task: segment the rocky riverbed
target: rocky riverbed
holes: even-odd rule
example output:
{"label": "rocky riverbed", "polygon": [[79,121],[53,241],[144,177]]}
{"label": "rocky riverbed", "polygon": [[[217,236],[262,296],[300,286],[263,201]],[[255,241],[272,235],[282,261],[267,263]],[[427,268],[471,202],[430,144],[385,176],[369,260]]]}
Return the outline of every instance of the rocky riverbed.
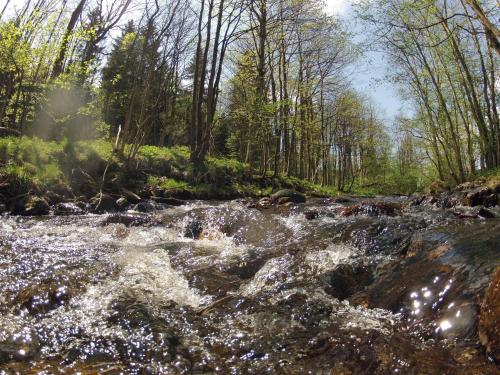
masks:
{"label": "rocky riverbed", "polygon": [[499,353],[499,276],[494,274],[500,263],[500,213],[492,198],[494,189],[475,200],[467,196],[476,186],[456,193],[456,204],[443,204],[444,197],[363,199],[359,198],[309,198],[288,194],[260,200],[245,199],[222,202],[143,200],[113,213],[90,214],[88,206],[61,202],[49,205],[45,217],[4,215],[0,222],[0,374],[108,373],[153,374],[498,374]]}

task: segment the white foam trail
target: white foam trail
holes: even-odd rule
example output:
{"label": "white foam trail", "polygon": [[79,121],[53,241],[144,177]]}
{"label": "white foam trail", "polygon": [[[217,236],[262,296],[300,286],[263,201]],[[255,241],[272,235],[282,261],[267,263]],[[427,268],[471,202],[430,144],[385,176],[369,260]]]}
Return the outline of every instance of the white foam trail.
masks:
{"label": "white foam trail", "polygon": [[331,270],[335,268],[340,263],[348,258],[353,254],[354,250],[353,248],[344,244],[331,244],[324,250],[311,252],[306,255],[305,260],[306,265],[310,267],[315,273],[319,273]]}

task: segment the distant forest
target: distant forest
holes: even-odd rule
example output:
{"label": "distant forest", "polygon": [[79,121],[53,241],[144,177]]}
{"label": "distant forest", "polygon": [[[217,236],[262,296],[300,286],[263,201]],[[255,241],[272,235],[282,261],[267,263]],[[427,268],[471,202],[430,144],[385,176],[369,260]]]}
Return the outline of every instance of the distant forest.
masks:
{"label": "distant forest", "polygon": [[[0,122],[3,134],[34,136],[47,140],[71,142],[86,139],[108,139],[124,157],[132,160],[141,146],[188,146],[193,167],[202,169],[207,155],[232,158],[248,164],[264,176],[288,175],[340,190],[386,184],[401,186],[412,192],[435,180],[457,185],[479,172],[500,167],[499,79],[500,35],[498,24],[500,9],[497,1],[459,0],[388,0],[358,1],[352,7],[364,33],[361,41],[347,21],[325,14],[325,4],[317,0],[37,0],[7,1],[0,8]],[[413,110],[389,123],[366,95],[355,90],[350,83],[358,59],[369,49],[381,50],[388,56],[387,79],[394,83]]]}

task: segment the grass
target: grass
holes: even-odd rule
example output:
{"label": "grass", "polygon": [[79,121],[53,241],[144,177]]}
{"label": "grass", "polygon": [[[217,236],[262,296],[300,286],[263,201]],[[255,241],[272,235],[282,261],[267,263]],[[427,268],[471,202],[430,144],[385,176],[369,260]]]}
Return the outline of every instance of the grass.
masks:
{"label": "grass", "polygon": [[27,137],[18,138],[12,137],[0,138],[0,174],[5,177],[7,176],[27,183],[41,185],[48,185],[64,181],[64,175],[60,167],[59,162],[64,155],[62,143],[44,141],[40,139]]}
{"label": "grass", "polygon": [[[256,197],[267,196],[281,189],[292,189],[311,194],[327,196],[340,195],[334,187],[323,187],[295,177],[282,175],[275,177],[261,176],[247,164],[228,158],[207,157],[206,170],[199,182],[193,182],[192,169],[189,158],[189,148],[181,146],[169,148],[153,146],[143,146],[139,149],[136,159],[138,173],[133,179],[135,184],[138,175],[143,184],[168,193],[187,192],[191,196],[207,199],[211,198],[226,199],[244,196],[252,196]],[[100,179],[108,160],[112,159],[119,168],[124,163],[113,152],[112,142],[102,140],[92,140],[73,142],[66,140],[59,142],[52,142],[24,136],[20,138],[10,137],[0,138],[0,177],[6,180],[19,182],[19,186],[35,186],[47,188],[56,183],[69,183],[72,168],[80,167],[96,179]],[[374,191],[355,189],[354,194],[374,195]],[[133,178],[125,174],[123,181],[127,182]]]}

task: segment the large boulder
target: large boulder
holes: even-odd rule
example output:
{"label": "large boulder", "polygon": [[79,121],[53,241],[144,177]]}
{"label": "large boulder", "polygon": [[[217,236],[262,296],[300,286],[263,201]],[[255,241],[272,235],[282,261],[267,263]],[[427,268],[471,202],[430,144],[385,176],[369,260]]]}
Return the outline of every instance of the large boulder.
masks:
{"label": "large boulder", "polygon": [[486,292],[485,297],[482,303],[480,311],[479,330],[479,335],[481,343],[485,348],[488,355],[496,364],[500,364],[500,267],[497,267],[496,271],[490,284]]}
{"label": "large boulder", "polygon": [[306,196],[303,194],[294,190],[288,189],[283,189],[271,195],[270,199],[274,203],[278,202],[285,203],[291,202],[296,203],[305,203],[306,201]]}

